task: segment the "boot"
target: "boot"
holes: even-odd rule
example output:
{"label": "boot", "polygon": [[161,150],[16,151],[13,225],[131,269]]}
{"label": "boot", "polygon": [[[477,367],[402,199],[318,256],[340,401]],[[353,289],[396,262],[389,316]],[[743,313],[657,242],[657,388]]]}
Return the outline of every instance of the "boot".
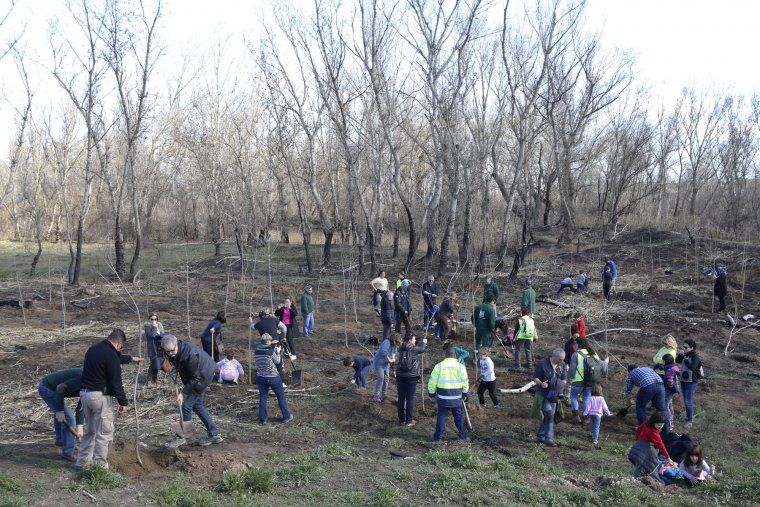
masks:
{"label": "boot", "polygon": [[569,422],[572,424],[581,424],[581,419],[580,414],[578,410],[573,410],[572,413],[573,417],[572,418]]}
{"label": "boot", "polygon": [[157,370],[148,369],[148,384],[156,384],[157,382],[157,374],[158,374]]}

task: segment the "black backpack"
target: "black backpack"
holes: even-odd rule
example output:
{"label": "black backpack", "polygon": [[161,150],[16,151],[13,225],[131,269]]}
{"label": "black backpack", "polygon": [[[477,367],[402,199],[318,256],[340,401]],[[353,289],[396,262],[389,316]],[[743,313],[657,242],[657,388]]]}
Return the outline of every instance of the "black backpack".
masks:
{"label": "black backpack", "polygon": [[406,349],[399,352],[399,359],[397,369],[397,373],[413,373],[414,362],[411,349]]}
{"label": "black backpack", "polygon": [[600,360],[593,356],[582,354],[584,364],[584,374],[583,378],[584,386],[588,386],[592,387],[602,382],[602,364]]}

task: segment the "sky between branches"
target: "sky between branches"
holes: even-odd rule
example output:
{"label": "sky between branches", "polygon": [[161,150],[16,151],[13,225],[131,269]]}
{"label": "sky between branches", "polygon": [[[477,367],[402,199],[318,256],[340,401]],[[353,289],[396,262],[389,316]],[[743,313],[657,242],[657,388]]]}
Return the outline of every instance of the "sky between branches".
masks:
{"label": "sky between branches", "polygon": [[[738,95],[760,94],[760,67],[757,63],[757,52],[760,45],[760,0],[588,0],[584,25],[590,31],[601,32],[603,46],[631,52],[636,58],[637,83],[650,88],[655,108],[660,101],[671,102],[685,86],[723,91]],[[239,53],[240,58],[249,57],[244,42],[257,40],[261,32],[262,21],[268,18],[271,4],[287,2],[294,9],[308,11],[313,0],[165,0],[165,12],[159,36],[166,49],[159,66],[161,70],[152,86],[160,93],[166,88],[161,81],[175,72],[182,53],[196,47],[200,53],[227,36],[230,50]],[[18,0],[9,24],[0,38],[6,39],[22,26],[26,27],[21,43],[29,60],[30,78],[36,91],[36,110],[42,101],[59,101],[63,98],[45,66],[50,66],[49,23],[54,19],[68,16],[63,0]],[[7,161],[10,142],[14,135],[14,106],[20,101],[21,85],[12,60],[9,55],[0,65],[0,160]],[[500,21],[504,0],[494,0],[490,17],[496,22]],[[522,9],[521,3],[534,0],[513,0],[512,9]],[[0,12],[5,12],[11,0],[0,0]]]}

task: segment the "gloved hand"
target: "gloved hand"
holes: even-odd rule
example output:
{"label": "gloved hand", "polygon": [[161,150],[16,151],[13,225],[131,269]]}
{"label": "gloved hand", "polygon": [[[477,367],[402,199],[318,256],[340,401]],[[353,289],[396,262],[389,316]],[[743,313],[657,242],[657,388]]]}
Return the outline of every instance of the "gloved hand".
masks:
{"label": "gloved hand", "polygon": [[435,393],[429,393],[428,391],[428,394],[429,398],[433,399],[437,396],[436,395]]}

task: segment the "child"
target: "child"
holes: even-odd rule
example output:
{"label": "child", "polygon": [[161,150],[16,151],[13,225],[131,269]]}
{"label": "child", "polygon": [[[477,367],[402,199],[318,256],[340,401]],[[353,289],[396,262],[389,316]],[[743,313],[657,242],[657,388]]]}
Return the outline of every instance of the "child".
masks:
{"label": "child", "polygon": [[672,427],[674,419],[674,413],[673,396],[681,394],[680,377],[680,367],[675,362],[674,357],[670,354],[666,354],[663,356],[664,368],[664,383],[666,395],[666,406],[669,416],[668,422],[669,424],[668,430],[672,430]]}
{"label": "child", "polygon": [[216,365],[216,369],[218,373],[218,383],[221,384],[226,381],[237,385],[239,377],[244,375],[244,371],[242,365],[234,357],[234,351],[230,349],[226,353],[226,359],[219,361]]}
{"label": "child", "polygon": [[448,341],[444,342],[443,347],[444,353],[450,346],[455,350],[457,359],[460,364],[465,365],[465,361],[471,354],[464,348],[456,344],[452,339]]}
{"label": "child", "polygon": [[599,434],[602,416],[610,416],[612,415],[609,410],[603,395],[603,389],[601,384],[596,384],[592,389],[592,393],[590,399],[590,403],[588,403],[586,408],[583,413],[584,416],[590,416],[592,424],[592,441],[594,445],[598,445]]}
{"label": "child", "polygon": [[366,376],[373,362],[368,358],[360,356],[356,356],[353,360],[349,357],[344,358],[343,363],[346,366],[352,366],[355,372],[352,381],[354,383],[359,387],[366,387]]}
{"label": "child", "polygon": [[670,465],[674,463],[671,458],[663,441],[660,433],[665,424],[665,418],[662,412],[657,411],[651,414],[647,421],[640,424],[637,428],[635,434],[635,440],[641,440],[646,441],[655,446],[660,455],[666,459]]}
{"label": "child", "polygon": [[499,403],[496,394],[495,379],[496,381],[494,364],[490,356],[490,349],[487,347],[482,347],[479,351],[479,364],[482,374],[482,378],[479,386],[477,392],[478,397],[481,407],[485,406],[484,392],[487,390],[495,408],[499,407]]}
{"label": "child", "polygon": [[700,447],[696,443],[689,448],[679,466],[682,476],[693,486],[705,481],[709,477],[715,475],[716,471],[715,467],[710,467],[703,458],[703,453]]}

